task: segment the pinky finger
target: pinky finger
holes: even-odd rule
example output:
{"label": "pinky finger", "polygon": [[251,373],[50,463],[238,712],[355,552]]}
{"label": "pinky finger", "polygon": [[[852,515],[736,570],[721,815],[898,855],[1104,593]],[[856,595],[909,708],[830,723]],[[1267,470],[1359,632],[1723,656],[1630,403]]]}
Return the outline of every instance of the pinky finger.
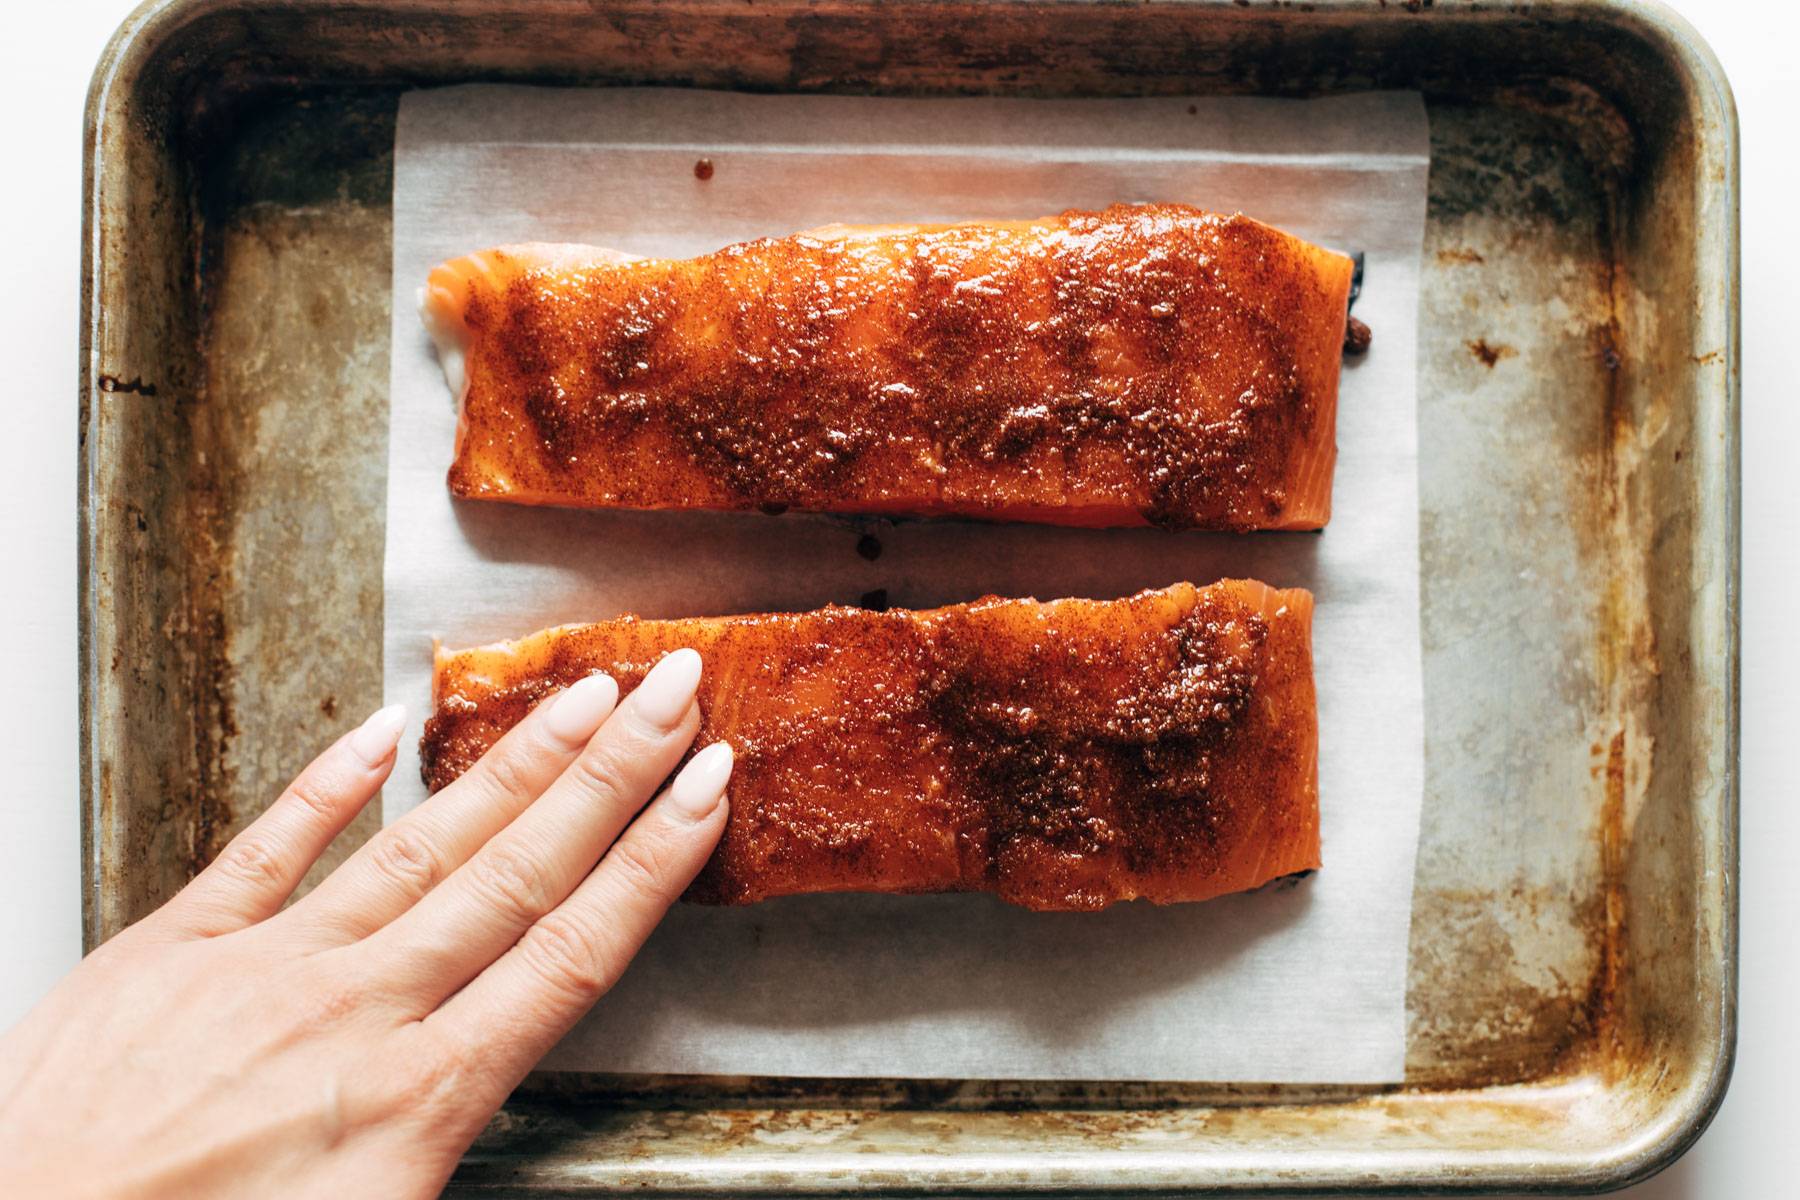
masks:
{"label": "pinky finger", "polygon": [[307,766],[262,815],[234,837],[210,864],[156,916],[176,933],[196,937],[216,936],[255,924],[275,914],[336,836],[376,794],[391,772],[396,744],[405,724],[405,708],[396,704],[377,711]]}
{"label": "pinky finger", "polygon": [[508,951],[425,1021],[455,1044],[484,1047],[494,1070],[491,1082],[505,1094],[615,982],[664,914],[704,866],[725,828],[728,806],[724,796],[733,761],[731,746],[720,741],[699,752],[607,852],[596,868],[560,906],[538,920]]}

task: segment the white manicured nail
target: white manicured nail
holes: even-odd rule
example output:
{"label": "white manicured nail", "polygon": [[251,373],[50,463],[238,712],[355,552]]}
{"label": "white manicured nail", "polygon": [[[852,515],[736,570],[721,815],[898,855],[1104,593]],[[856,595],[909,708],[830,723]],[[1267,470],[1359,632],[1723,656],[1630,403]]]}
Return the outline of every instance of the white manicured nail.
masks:
{"label": "white manicured nail", "polygon": [[729,743],[721,741],[707,746],[694,755],[674,780],[669,792],[670,803],[679,811],[693,819],[700,819],[712,813],[720,802],[733,769],[734,753]]}
{"label": "white manicured nail", "polygon": [[618,685],[608,674],[593,674],[580,679],[552,699],[545,718],[545,729],[551,736],[573,750],[585,745],[615,708],[618,698]]}
{"label": "white manicured nail", "polygon": [[655,665],[628,700],[639,717],[659,729],[669,730],[678,725],[695,695],[702,671],[702,659],[693,649],[683,648],[670,653]]}
{"label": "white manicured nail", "polygon": [[366,719],[351,735],[349,741],[350,749],[370,767],[380,766],[394,750],[405,726],[407,713],[404,705],[395,704],[381,708]]}

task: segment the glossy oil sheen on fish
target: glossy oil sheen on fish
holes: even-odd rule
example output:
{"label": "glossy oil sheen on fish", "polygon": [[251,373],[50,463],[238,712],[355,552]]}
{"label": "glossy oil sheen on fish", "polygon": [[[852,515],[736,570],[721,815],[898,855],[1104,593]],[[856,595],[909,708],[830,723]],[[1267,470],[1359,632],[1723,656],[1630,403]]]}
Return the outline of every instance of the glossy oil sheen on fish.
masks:
{"label": "glossy oil sheen on fish", "polygon": [[627,691],[668,651],[693,645],[706,659],[697,747],[727,739],[736,752],[727,831],[688,898],[712,903],[744,903],[791,893],[986,891],[1035,909],[1095,909],[1137,897],[1163,903],[1206,899],[1319,867],[1317,730],[1310,644],[1311,594],[1228,580],[1202,589],[1183,583],[1116,601],[991,599],[936,610],[875,612],[838,606],[807,613],[664,621],[623,620],[546,630],[514,642],[438,655],[435,710],[421,745],[422,770],[433,791],[450,783],[546,695],[596,670],[612,673]]}
{"label": "glossy oil sheen on fish", "polygon": [[1256,221],[1174,205],[1124,205],[1032,221],[830,228],[732,246],[692,260],[640,259],[597,247],[537,244],[502,247],[447,262],[430,273],[422,309],[463,407],[448,484],[461,497],[583,507],[804,510],[1235,530],[1320,528],[1329,519],[1337,393],[1352,261]]}

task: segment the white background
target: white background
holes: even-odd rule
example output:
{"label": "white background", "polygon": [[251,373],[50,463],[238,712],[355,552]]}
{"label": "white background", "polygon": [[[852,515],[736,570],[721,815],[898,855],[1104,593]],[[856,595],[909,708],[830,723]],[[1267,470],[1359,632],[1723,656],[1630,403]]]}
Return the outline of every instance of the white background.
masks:
{"label": "white background", "polygon": [[[0,796],[0,1027],[20,1016],[79,956],[75,562],[76,387],[82,107],[90,72],[110,32],[133,6],[130,0],[58,0],[11,7],[0,75],[8,181],[0,190],[0,211],[9,234],[8,285],[0,291],[0,328],[5,338],[5,436],[0,438],[0,629],[6,634],[12,683],[0,689],[0,762],[9,768]],[[1757,1198],[1793,1195],[1800,1088],[1800,1034],[1792,1017],[1800,991],[1800,807],[1783,751],[1799,718],[1800,641],[1793,624],[1800,551],[1791,511],[1800,494],[1791,460],[1800,441],[1800,413],[1791,358],[1800,258],[1793,203],[1800,184],[1795,152],[1800,70],[1791,49],[1800,30],[1800,11],[1782,0],[1684,0],[1678,5],[1720,55],[1735,90],[1742,126],[1744,481],[1741,979],[1739,1052],[1735,1078],[1716,1124],[1680,1164],[1628,1194],[1636,1198]]]}

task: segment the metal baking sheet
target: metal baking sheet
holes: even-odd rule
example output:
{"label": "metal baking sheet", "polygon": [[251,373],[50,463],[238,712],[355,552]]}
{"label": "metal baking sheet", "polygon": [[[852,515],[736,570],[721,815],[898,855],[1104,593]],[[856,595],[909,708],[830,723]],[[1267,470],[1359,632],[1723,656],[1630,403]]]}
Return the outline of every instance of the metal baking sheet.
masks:
{"label": "metal baking sheet", "polygon": [[[96,73],[88,119],[81,443],[83,747],[86,931],[91,946],[161,902],[271,797],[309,750],[380,698],[380,595],[392,131],[398,93],[408,86],[489,79],[905,94],[1138,95],[1420,88],[1427,97],[1433,148],[1419,364],[1426,784],[1409,972],[1407,1082],[1394,1088],[538,1075],[478,1140],[452,1189],[745,1193],[1443,1189],[1595,1190],[1655,1171],[1695,1138],[1722,1096],[1735,1036],[1737,389],[1735,121],[1723,76],[1687,28],[1660,9],[1627,3],[1245,6],[1224,0],[1148,4],[650,0],[570,6],[545,0],[167,0],[142,7],[119,33]],[[370,831],[372,815],[341,839],[333,862]]]}

